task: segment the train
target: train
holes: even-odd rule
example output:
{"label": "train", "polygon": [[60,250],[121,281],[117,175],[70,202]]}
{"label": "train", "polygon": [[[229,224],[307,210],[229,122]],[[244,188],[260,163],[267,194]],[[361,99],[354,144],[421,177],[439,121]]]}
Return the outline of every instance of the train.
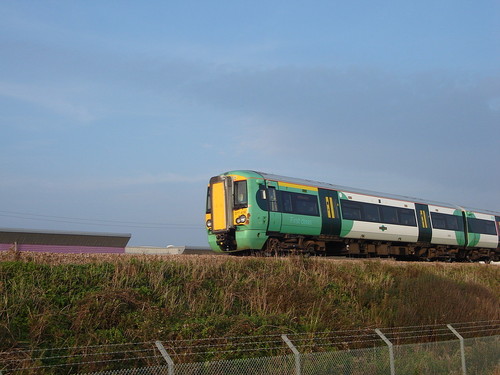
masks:
{"label": "train", "polygon": [[490,262],[500,260],[500,213],[487,210],[472,209],[450,204],[370,191],[303,179],[287,177],[247,170],[233,170],[210,178],[207,191],[205,220],[209,245],[213,251],[231,254],[259,254],[266,256],[288,254],[323,255],[357,257],[387,257],[405,260],[478,261]]}

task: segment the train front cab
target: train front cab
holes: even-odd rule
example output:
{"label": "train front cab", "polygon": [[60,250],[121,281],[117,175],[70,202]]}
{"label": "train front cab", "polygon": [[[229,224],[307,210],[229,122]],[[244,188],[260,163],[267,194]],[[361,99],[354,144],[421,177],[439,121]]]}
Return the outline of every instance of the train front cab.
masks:
{"label": "train front cab", "polygon": [[210,247],[216,252],[233,252],[254,249],[260,249],[266,241],[267,212],[260,212],[256,200],[262,180],[255,176],[249,176],[247,172],[245,175],[235,174],[228,174],[212,177],[208,186],[207,195],[206,225]]}

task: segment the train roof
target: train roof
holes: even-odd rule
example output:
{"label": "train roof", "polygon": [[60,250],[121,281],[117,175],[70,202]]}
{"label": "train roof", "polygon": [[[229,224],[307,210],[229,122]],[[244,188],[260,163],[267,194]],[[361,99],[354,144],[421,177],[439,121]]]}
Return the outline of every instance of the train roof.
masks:
{"label": "train roof", "polygon": [[500,213],[488,210],[460,206],[444,202],[426,200],[419,198],[373,191],[349,187],[345,186],[322,182],[312,180],[295,178],[255,171],[246,171],[260,175],[265,179],[285,182],[302,185],[311,186],[327,189],[346,192],[356,193],[366,195],[370,195],[384,198],[400,200],[429,205],[433,205],[437,206],[469,211],[477,213],[489,214],[496,216],[500,216]]}

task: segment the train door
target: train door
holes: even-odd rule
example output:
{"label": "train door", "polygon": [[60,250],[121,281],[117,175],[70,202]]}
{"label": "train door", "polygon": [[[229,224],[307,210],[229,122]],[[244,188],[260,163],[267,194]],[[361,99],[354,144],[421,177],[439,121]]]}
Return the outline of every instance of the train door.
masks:
{"label": "train door", "polygon": [[282,223],[282,215],[279,208],[280,208],[278,187],[278,183],[274,181],[267,181],[268,203],[268,213],[269,217],[268,222],[268,232],[280,232]]}
{"label": "train door", "polygon": [[212,227],[213,232],[220,232],[227,231],[233,227],[232,221],[233,219],[232,215],[233,209],[231,196],[232,198],[233,183],[232,178],[227,176],[216,176],[210,179],[210,203],[212,216],[213,228]]}
{"label": "train door", "polygon": [[338,193],[337,191],[321,189],[318,189],[318,194],[320,203],[321,211],[322,223],[321,234],[326,235],[340,235],[341,229],[341,220],[339,212]]}
{"label": "train door", "polygon": [[428,205],[420,204],[415,203],[415,206],[419,231],[418,242],[430,243],[432,238],[432,229],[431,225]]}

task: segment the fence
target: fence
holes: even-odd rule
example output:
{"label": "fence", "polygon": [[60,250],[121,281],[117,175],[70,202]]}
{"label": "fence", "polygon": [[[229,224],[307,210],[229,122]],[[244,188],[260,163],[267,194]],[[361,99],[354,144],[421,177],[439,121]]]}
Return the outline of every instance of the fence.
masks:
{"label": "fence", "polygon": [[389,375],[440,374],[455,374],[459,375],[488,374],[500,375],[500,321],[489,321],[427,326],[356,330],[302,334],[292,334],[160,341],[79,347],[0,352],[0,375],[43,374],[134,375],[270,375],[385,374]]}

